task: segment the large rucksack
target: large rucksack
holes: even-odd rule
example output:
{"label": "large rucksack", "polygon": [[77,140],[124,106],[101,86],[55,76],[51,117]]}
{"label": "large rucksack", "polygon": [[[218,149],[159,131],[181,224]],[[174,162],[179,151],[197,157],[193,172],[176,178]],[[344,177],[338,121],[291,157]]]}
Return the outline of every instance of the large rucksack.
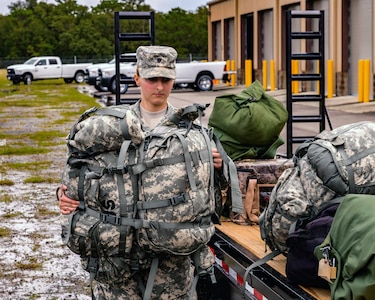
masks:
{"label": "large rucksack", "polygon": [[140,120],[127,104],[103,109],[94,108],[87,110],[72,127],[67,140],[68,153],[67,162],[62,177],[62,183],[68,187],[67,196],[80,201],[79,207],[63,225],[63,238],[69,249],[80,256],[84,269],[91,273],[91,277],[100,280],[109,277],[115,282],[125,280],[133,269],[148,268],[151,264],[150,260],[139,261],[140,253],[135,253],[133,249],[135,225],[134,220],[134,204],[137,198],[136,189],[138,178],[129,172],[129,166],[135,164],[138,145],[145,139]]}
{"label": "large rucksack", "polygon": [[272,251],[269,255],[248,268],[248,272],[258,265],[281,253],[286,255],[288,251],[287,240],[291,227],[307,219],[313,219],[323,206],[335,198],[351,193],[360,193],[375,194],[375,172],[373,168],[375,161],[375,122],[364,121],[359,123],[349,124],[330,131],[323,131],[313,139],[302,144],[297,150],[293,158],[295,166],[284,171],[272,191],[268,205],[259,218],[261,237]]}
{"label": "large rucksack", "polygon": [[357,123],[345,125],[330,131],[323,131],[312,140],[306,142],[299,147],[294,156],[295,168],[286,170],[279,179],[272,193],[269,205],[260,218],[260,224],[262,237],[272,249],[278,249],[282,252],[288,251],[285,242],[288,236],[290,226],[301,218],[314,217],[319,209],[326,203],[338,196],[343,196],[349,193],[356,193],[375,194],[375,172],[372,166],[375,164],[375,122],[364,121]]}
{"label": "large rucksack", "polygon": [[[82,257],[84,266],[95,278],[100,280],[101,276],[113,276],[120,280],[135,270],[150,267],[151,261],[145,253],[156,252],[165,252],[181,255],[191,254],[205,246],[215,231],[212,219],[215,212],[214,173],[212,159],[212,146],[222,149],[210,131],[193,122],[203,114],[204,107],[194,105],[177,110],[146,136],[142,131],[140,121],[131,107],[124,105],[100,109],[93,109],[85,112],[72,129],[68,138],[68,158],[62,181],[68,188],[67,197],[80,200],[79,209],[71,215],[65,238],[68,247]],[[237,210],[241,209],[241,198],[234,163],[221,151],[224,160],[223,175],[232,185],[232,196],[237,206]]]}

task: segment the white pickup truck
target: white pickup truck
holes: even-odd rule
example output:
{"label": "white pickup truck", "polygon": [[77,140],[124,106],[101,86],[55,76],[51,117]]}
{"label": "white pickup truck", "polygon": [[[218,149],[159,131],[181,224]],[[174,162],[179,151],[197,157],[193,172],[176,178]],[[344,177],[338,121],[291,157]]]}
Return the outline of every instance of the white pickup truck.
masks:
{"label": "white pickup truck", "polygon": [[[176,72],[175,87],[187,87],[195,89],[199,91],[207,91],[212,90],[213,84],[213,80],[221,80],[228,81],[228,72],[226,72],[226,61],[204,62],[198,62],[194,61],[189,63],[176,63]],[[116,73],[115,66],[109,66],[99,70],[99,75],[97,78],[97,85],[108,88],[109,92],[116,93]],[[120,65],[120,74],[121,78],[131,81],[135,72],[136,67],[136,63],[125,63]],[[120,93],[122,94],[126,93],[129,84],[120,84]]]}
{"label": "white pickup truck", "polygon": [[33,81],[48,79],[54,79],[63,78],[66,83],[70,83],[74,81],[78,83],[84,82],[85,69],[92,63],[68,64],[62,64],[61,58],[54,56],[44,56],[40,57],[35,57],[31,58],[22,64],[7,66],[7,79],[11,81],[15,84],[22,82],[29,84]]}

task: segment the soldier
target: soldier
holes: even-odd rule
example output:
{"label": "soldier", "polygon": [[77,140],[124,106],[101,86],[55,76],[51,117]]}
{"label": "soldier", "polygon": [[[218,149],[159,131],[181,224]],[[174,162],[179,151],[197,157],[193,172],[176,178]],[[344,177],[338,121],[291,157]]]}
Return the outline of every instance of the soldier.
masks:
{"label": "soldier", "polygon": [[[142,121],[142,128],[146,133],[153,129],[167,115],[175,112],[175,108],[168,103],[168,97],[171,93],[176,75],[175,64],[177,53],[174,48],[162,46],[142,46],[137,49],[137,69],[134,78],[141,91],[141,99],[132,107]],[[164,254],[159,256],[159,264],[152,289],[152,292],[146,291],[151,294],[152,299],[196,299],[196,295],[190,298],[191,288],[193,283],[194,273],[194,267],[189,256],[177,256],[169,254]],[[130,276],[125,280],[120,283],[115,283],[109,278],[106,280],[94,280],[93,289],[93,299],[142,299],[150,269],[150,265],[146,263],[148,267],[144,270],[140,272],[140,276]],[[69,214],[76,210],[79,202],[66,196],[64,192],[68,187],[62,185],[58,190],[58,196],[60,209],[62,214]],[[207,265],[213,264],[213,258],[212,254],[207,248],[201,254],[202,264]],[[213,160],[215,168],[221,168],[222,164],[222,160],[221,156],[217,150],[213,148]]]}

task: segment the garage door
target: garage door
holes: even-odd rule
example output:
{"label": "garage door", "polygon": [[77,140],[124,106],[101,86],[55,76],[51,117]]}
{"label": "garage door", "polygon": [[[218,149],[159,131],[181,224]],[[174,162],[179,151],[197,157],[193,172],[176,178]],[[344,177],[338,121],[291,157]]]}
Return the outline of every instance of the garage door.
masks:
{"label": "garage door", "polygon": [[[349,89],[350,87],[349,94],[358,95],[358,61],[361,59],[369,59],[373,61],[372,53],[373,41],[373,0],[350,0],[349,19]],[[372,73],[370,76],[371,79],[370,86],[372,86]],[[370,97],[372,100],[372,90]]]}

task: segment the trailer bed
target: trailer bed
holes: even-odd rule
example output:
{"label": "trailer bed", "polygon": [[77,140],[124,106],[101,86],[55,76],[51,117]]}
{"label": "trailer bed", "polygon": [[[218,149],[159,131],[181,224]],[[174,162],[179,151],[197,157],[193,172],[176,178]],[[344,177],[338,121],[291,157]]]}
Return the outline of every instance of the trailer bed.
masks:
{"label": "trailer bed", "polygon": [[[330,290],[292,285],[288,282],[285,272],[286,258],[284,255],[279,255],[265,264],[257,268],[244,280],[244,275],[247,267],[253,262],[265,256],[269,251],[265,253],[265,244],[260,235],[259,226],[242,226],[229,221],[223,221],[220,225],[216,225],[216,232],[210,244],[216,256],[216,268],[231,280],[233,284],[245,294],[248,299],[309,299],[330,300]],[[243,289],[244,283],[246,288]]]}

